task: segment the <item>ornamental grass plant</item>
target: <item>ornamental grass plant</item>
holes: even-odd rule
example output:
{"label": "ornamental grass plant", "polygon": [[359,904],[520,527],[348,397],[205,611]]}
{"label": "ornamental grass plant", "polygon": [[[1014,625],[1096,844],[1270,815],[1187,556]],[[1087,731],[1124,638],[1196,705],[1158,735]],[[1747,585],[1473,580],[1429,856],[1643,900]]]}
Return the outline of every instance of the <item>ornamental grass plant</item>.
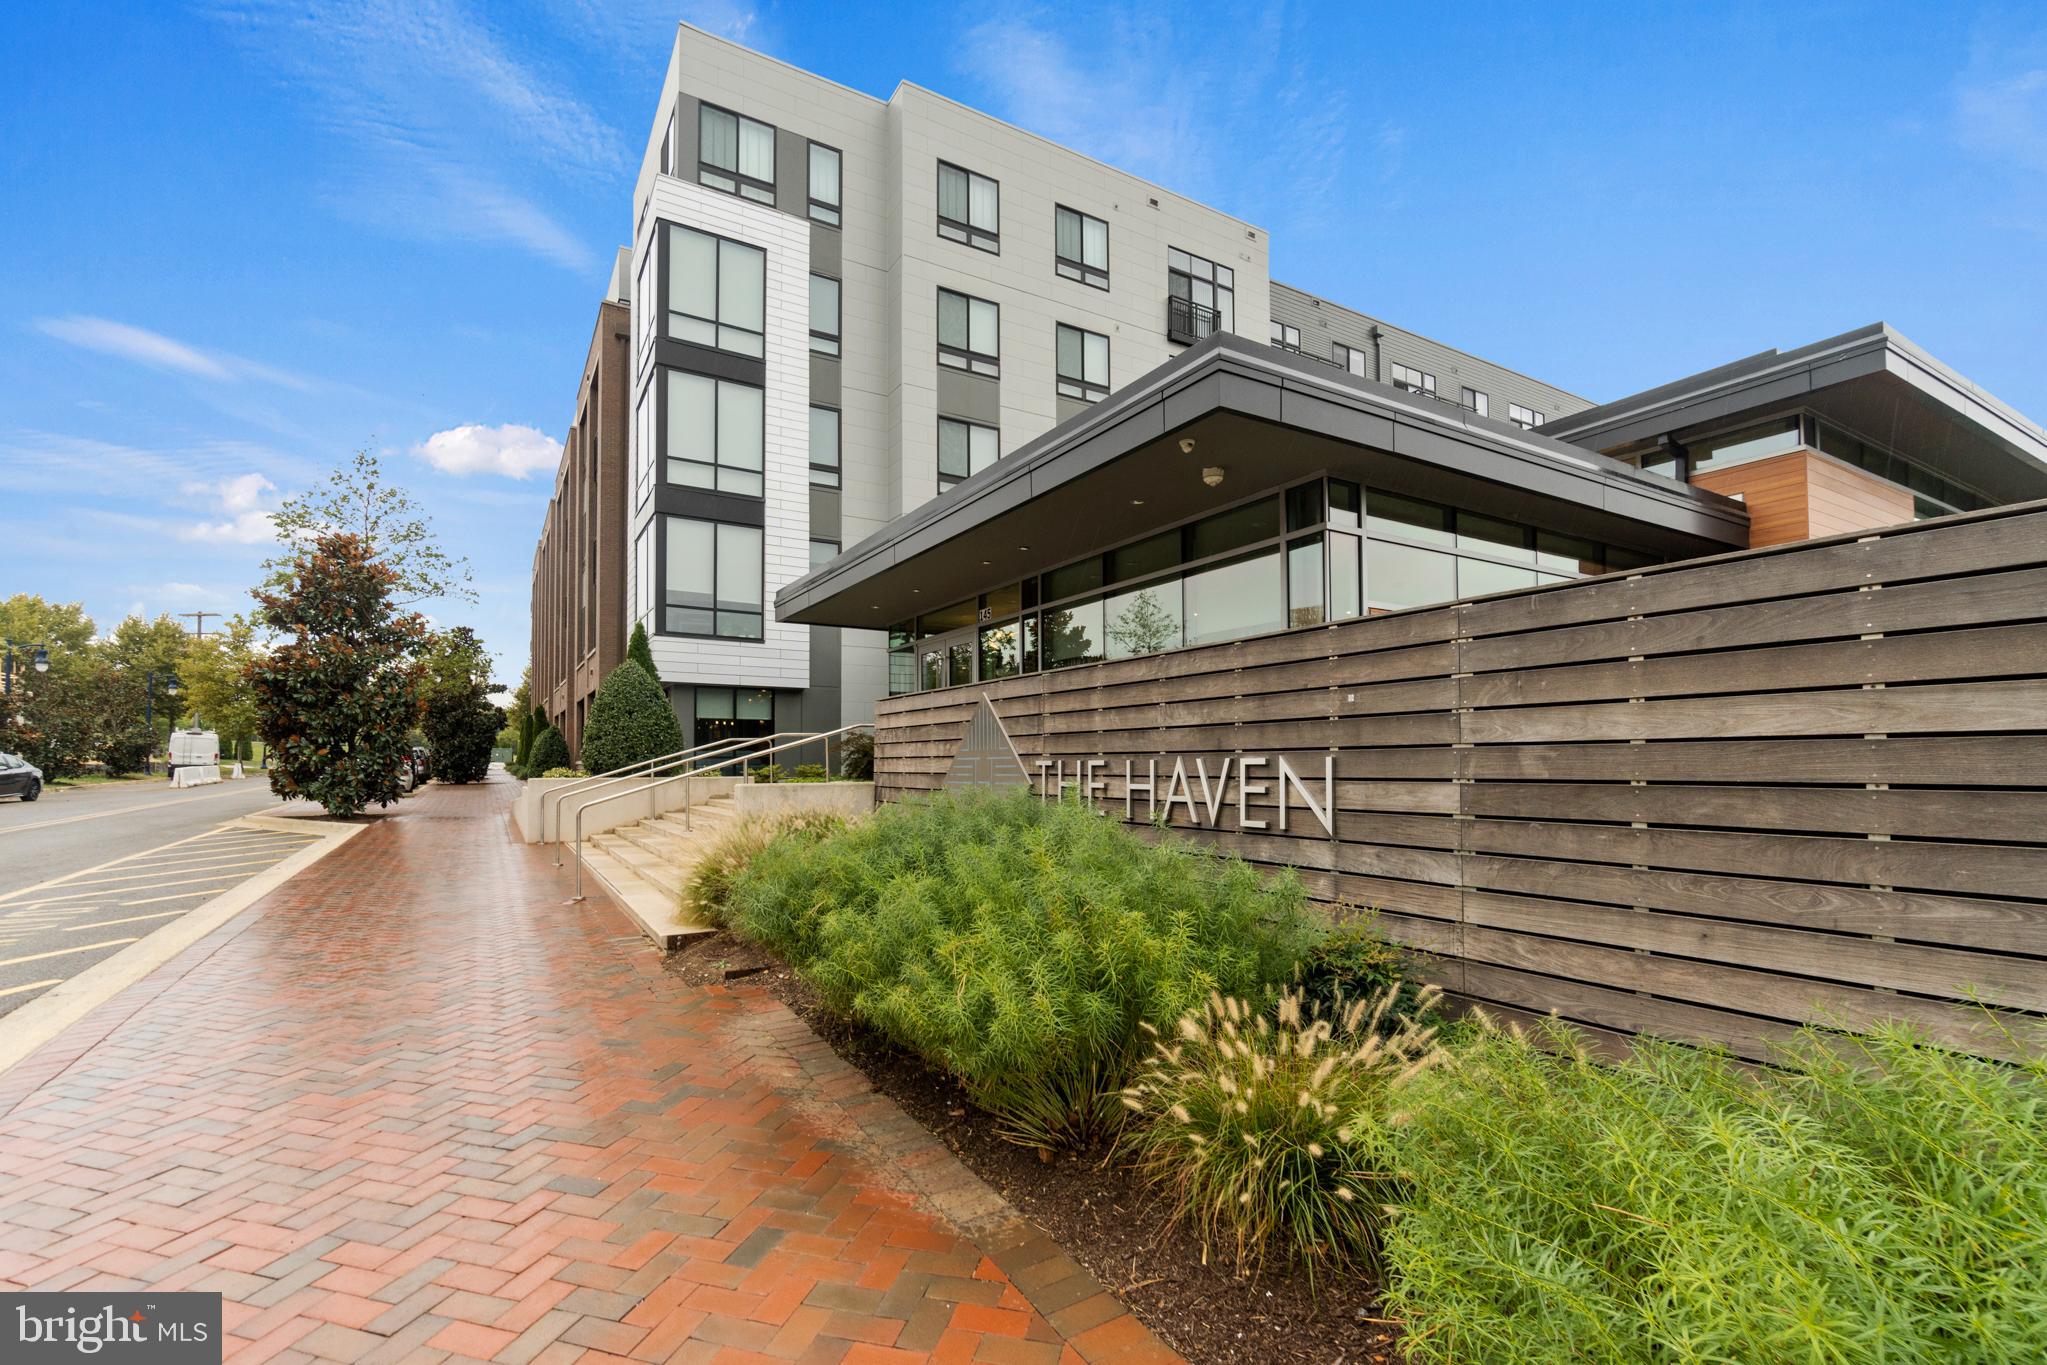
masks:
{"label": "ornamental grass plant", "polygon": [[1406,1322],[1408,1356],[1419,1362],[2007,1362],[2047,1360],[2047,1062],[1991,1062],[1942,1051],[1900,1026],[1857,1037],[1807,1029],[1765,1070],[1752,1070],[1717,1054],[1646,1040],[1618,1065],[1592,1061],[1566,1029],[1535,1038],[1492,1031],[1415,1081],[1401,1102],[1412,1121],[1383,1135],[1402,1195],[1385,1234],[1389,1308]]}
{"label": "ornamental grass plant", "polygon": [[755,816],[736,822],[693,863],[681,897],[683,910],[701,923],[723,927],[726,923],[727,904],[736,880],[772,841],[785,835],[805,839],[823,839],[845,828],[843,817],[823,812],[802,811],[776,816]]}
{"label": "ornamental grass plant", "polygon": [[1146,1180],[1169,1200],[1175,1217],[1199,1233],[1205,1257],[1217,1246],[1230,1248],[1239,1274],[1256,1273],[1275,1252],[1315,1276],[1319,1270],[1370,1266],[1388,1190],[1381,1130],[1393,1120],[1402,1086],[1444,1058],[1433,1027],[1420,1022],[1440,993],[1426,985],[1407,998],[1421,1008],[1401,1015],[1403,983],[1394,979],[1373,996],[1340,1005],[1329,1015],[1290,989],[1270,1013],[1218,992],[1156,1044],[1151,1058],[1122,1100],[1139,1117],[1125,1132],[1123,1145]]}
{"label": "ornamental grass plant", "polygon": [[1289,973],[1318,927],[1293,876],[1269,877],[1167,834],[1150,841],[1076,803],[1044,803],[1029,795],[950,794],[888,805],[871,818],[825,840],[777,839],[760,852],[732,888],[726,912],[732,927],[779,952],[837,1009],[954,1075],[1006,1138],[1045,1149],[1086,1143],[1115,1121],[1116,1101],[1147,1046],[1139,1024],[1166,1029],[1216,991],[1263,1001]]}

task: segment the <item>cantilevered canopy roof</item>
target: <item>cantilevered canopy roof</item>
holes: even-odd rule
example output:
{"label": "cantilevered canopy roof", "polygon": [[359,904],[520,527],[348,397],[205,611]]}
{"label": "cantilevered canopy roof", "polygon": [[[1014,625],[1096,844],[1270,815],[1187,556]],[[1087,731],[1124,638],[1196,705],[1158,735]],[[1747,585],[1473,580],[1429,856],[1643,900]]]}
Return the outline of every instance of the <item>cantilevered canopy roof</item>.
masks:
{"label": "cantilevered canopy roof", "polygon": [[2047,433],[1881,322],[1788,352],[1772,350],[1607,404],[1557,418],[1544,426],[1545,433],[1592,451],[1615,452],[1651,443],[1665,436],[1678,440],[1792,407],[1808,408],[1866,439],[1882,443],[2003,503],[2047,497]]}
{"label": "cantilevered canopy roof", "polygon": [[[1323,472],[1376,487],[1675,559],[1746,545],[1747,514],[1738,503],[1558,441],[1229,335],[1218,333],[785,587],[776,596],[777,620],[876,629],[1242,500],[1256,493]],[[1201,475],[1210,466],[1224,470],[1221,486],[1209,487]]]}

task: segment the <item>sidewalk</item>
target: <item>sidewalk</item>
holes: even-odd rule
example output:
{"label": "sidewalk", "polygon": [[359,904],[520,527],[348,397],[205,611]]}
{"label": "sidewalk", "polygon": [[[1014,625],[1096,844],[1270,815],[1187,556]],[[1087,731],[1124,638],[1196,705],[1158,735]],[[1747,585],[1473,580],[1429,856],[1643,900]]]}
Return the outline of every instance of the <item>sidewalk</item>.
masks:
{"label": "sidewalk", "polygon": [[1039,1237],[774,1000],[757,990],[677,987],[625,918],[603,898],[572,906],[547,851],[514,842],[507,819],[513,783],[434,786],[0,1077],[0,1289],[200,1289],[224,1294],[229,1357],[238,1361],[808,1361],[1162,1362],[1175,1359],[1064,1253]]}

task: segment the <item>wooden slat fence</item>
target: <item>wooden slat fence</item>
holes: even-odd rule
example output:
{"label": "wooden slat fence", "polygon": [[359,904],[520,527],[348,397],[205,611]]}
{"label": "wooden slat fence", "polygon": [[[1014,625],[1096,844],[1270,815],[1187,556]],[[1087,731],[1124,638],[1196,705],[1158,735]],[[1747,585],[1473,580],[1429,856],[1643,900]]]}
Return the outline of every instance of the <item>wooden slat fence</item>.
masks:
{"label": "wooden slat fence", "polygon": [[1753,1057],[1798,1022],[1907,1019],[1953,1045],[2004,1052],[2003,1026],[2029,1030],[2047,1010],[2047,502],[1744,553],[1314,628],[879,702],[876,780],[885,799],[939,786],[980,695],[987,694],[1030,770],[1038,760],[1109,759],[1106,809],[1122,812],[1122,761],[1276,753],[1317,778],[1335,755],[1335,833],[1296,818],[1290,833],[1239,830],[1234,800],[1201,835],[1259,864],[1296,866],[1318,899],[1376,909],[1388,934],[1421,951],[1447,990],[1506,1012],[1559,1013],[1611,1041],[1634,1031],[1714,1041]]}

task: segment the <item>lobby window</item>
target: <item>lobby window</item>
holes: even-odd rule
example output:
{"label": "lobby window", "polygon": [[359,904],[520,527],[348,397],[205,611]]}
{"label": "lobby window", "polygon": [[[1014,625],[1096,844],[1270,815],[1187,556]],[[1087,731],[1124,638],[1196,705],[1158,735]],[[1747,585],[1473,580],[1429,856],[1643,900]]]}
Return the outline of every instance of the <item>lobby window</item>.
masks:
{"label": "lobby window", "polygon": [[764,689],[700,686],[695,688],[693,744],[705,745],[768,735],[773,729],[773,693]]}
{"label": "lobby window", "polygon": [[1367,356],[1363,350],[1340,343],[1332,343],[1332,363],[1352,375],[1359,377],[1367,377]]}
{"label": "lobby window", "polygon": [[1390,366],[1390,381],[1396,388],[1433,396],[1436,392],[1436,376],[1397,362]]}
{"label": "lobby window", "polygon": [[1485,392],[1466,386],[1460,389],[1460,402],[1463,407],[1479,416],[1488,416],[1489,397]]}
{"label": "lobby window", "polygon": [[1186,644],[1193,645],[1280,630],[1286,625],[1286,600],[1280,553],[1275,547],[1219,566],[1189,573],[1183,580]]}
{"label": "lobby window", "polygon": [[997,304],[940,287],[938,291],[938,363],[980,374],[993,376],[999,374],[999,309]]}
{"label": "lobby window", "polygon": [[1103,220],[1063,206],[1055,206],[1055,267],[1058,275],[1104,289],[1109,288],[1108,259],[1108,224]]}
{"label": "lobby window", "polygon": [[765,252],[760,248],[671,223],[667,227],[667,337],[758,358],[764,355]]}
{"label": "lobby window", "polygon": [[1804,444],[1800,419],[1792,415],[1690,443],[1691,467],[1693,475],[1728,468],[1800,449]]}
{"label": "lobby window", "polygon": [[1542,425],[1546,416],[1541,412],[1516,403],[1509,403],[1509,421],[1526,430],[1531,430]]}
{"label": "lobby window", "polygon": [[992,252],[999,252],[999,183],[992,179],[940,160],[938,164],[938,233],[942,237]]}
{"label": "lobby window", "polygon": [[702,184],[766,204],[774,204],[776,130],[770,125],[708,104],[699,106],[699,179]]}
{"label": "lobby window", "polygon": [[841,550],[840,544],[837,540],[819,539],[810,539],[809,544],[809,566],[814,569],[837,557]]}
{"label": "lobby window", "polygon": [[838,149],[813,141],[808,144],[808,214],[813,221],[835,227],[842,226],[842,155]]}
{"label": "lobby window", "polygon": [[666,561],[663,629],[666,633],[736,639],[762,639],[764,626],[763,531],[757,527],[670,516],[664,517]]}
{"label": "lobby window", "polygon": [[809,278],[810,314],[809,321],[810,349],[817,354],[836,356],[841,355],[841,280],[813,273]]}
{"label": "lobby window", "polygon": [[997,428],[960,419],[941,417],[938,421],[938,488],[941,493],[995,463],[999,457],[999,432]]}
{"label": "lobby window", "polygon": [[1103,632],[1108,658],[1116,659],[1158,652],[1179,647],[1183,641],[1183,593],[1180,579],[1170,578],[1106,597],[1103,601]]}
{"label": "lobby window", "polygon": [[1234,332],[1234,270],[1177,248],[1168,248],[1168,336],[1171,341],[1189,343],[1198,341],[1215,331]]}
{"label": "lobby window", "polygon": [[753,386],[681,371],[666,370],[667,420],[666,483],[755,497],[763,495],[764,431],[763,390]]}
{"label": "lobby window", "polygon": [[1274,319],[1270,321],[1271,345],[1277,348],[1299,353],[1301,349],[1301,340],[1299,327]]}
{"label": "lobby window", "polygon": [[1056,362],[1059,396],[1093,402],[1106,396],[1109,390],[1109,340],[1107,336],[1060,323],[1056,329]]}
{"label": "lobby window", "polygon": [[841,450],[841,413],[838,409],[822,406],[812,406],[809,410],[809,481],[813,487],[840,488],[842,477]]}

